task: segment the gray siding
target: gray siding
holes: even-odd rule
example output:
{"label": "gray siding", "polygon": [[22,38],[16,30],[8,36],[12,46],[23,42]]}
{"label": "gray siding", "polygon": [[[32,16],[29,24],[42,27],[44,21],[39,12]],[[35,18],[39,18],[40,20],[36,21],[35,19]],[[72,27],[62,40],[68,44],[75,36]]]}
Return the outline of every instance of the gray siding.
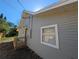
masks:
{"label": "gray siding", "polygon": [[[73,14],[67,14],[62,16],[58,15],[56,16],[50,15],[52,16],[41,17],[45,15],[39,16],[34,15],[33,18],[33,23],[32,27],[33,25],[32,30],[32,39],[28,39],[27,41],[27,45],[32,49],[39,55],[44,59],[78,59],[77,56],[78,58],[77,54],[78,52],[77,48],[78,50],[78,44],[77,46],[78,42],[77,34],[78,36],[77,31],[77,20],[78,16],[77,18],[77,13]],[[49,25],[53,25],[54,24],[58,24],[58,33],[59,45],[59,49],[56,49],[52,47],[44,45],[40,43],[41,38],[40,37],[40,27],[43,26]]]}

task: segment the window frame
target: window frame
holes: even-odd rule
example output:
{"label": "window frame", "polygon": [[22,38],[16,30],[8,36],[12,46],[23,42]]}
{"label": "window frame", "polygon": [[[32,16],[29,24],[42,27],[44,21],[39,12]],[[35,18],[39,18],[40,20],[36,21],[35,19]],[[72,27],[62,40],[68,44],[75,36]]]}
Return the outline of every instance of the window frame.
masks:
{"label": "window frame", "polygon": [[[57,24],[54,24],[54,25],[42,26],[41,29],[41,44],[42,44],[55,48],[59,49],[59,45],[58,34],[58,29]],[[48,43],[42,41],[42,37],[43,33],[42,35],[42,29],[46,28],[50,28],[51,27],[55,27],[55,28],[56,40],[55,38],[56,42],[56,45],[55,45]]]}

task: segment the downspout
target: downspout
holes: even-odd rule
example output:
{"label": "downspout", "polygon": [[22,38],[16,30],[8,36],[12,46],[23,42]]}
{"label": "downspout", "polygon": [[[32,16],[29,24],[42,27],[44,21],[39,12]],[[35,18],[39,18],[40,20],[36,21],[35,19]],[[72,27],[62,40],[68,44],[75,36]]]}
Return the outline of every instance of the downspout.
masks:
{"label": "downspout", "polygon": [[30,34],[30,40],[32,38],[32,34],[33,22],[33,16],[34,15],[30,14],[29,19],[29,26],[30,30],[29,28]]}

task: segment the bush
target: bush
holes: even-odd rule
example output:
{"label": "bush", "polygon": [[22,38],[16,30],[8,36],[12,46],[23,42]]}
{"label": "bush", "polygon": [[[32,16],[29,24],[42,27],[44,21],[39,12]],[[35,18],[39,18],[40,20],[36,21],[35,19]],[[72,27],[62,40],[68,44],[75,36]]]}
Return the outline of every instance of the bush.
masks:
{"label": "bush", "polygon": [[17,33],[16,28],[11,28],[10,30],[6,35],[6,37],[9,37],[18,36],[18,31]]}

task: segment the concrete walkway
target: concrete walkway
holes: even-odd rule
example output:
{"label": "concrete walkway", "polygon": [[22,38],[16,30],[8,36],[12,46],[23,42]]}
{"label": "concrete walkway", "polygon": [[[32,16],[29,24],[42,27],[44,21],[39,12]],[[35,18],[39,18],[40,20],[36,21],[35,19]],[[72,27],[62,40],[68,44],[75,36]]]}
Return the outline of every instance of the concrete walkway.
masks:
{"label": "concrete walkway", "polygon": [[4,43],[0,44],[0,59],[43,59],[40,57],[30,49],[28,47],[17,49],[15,50],[13,47],[12,42],[7,42],[9,43]]}

